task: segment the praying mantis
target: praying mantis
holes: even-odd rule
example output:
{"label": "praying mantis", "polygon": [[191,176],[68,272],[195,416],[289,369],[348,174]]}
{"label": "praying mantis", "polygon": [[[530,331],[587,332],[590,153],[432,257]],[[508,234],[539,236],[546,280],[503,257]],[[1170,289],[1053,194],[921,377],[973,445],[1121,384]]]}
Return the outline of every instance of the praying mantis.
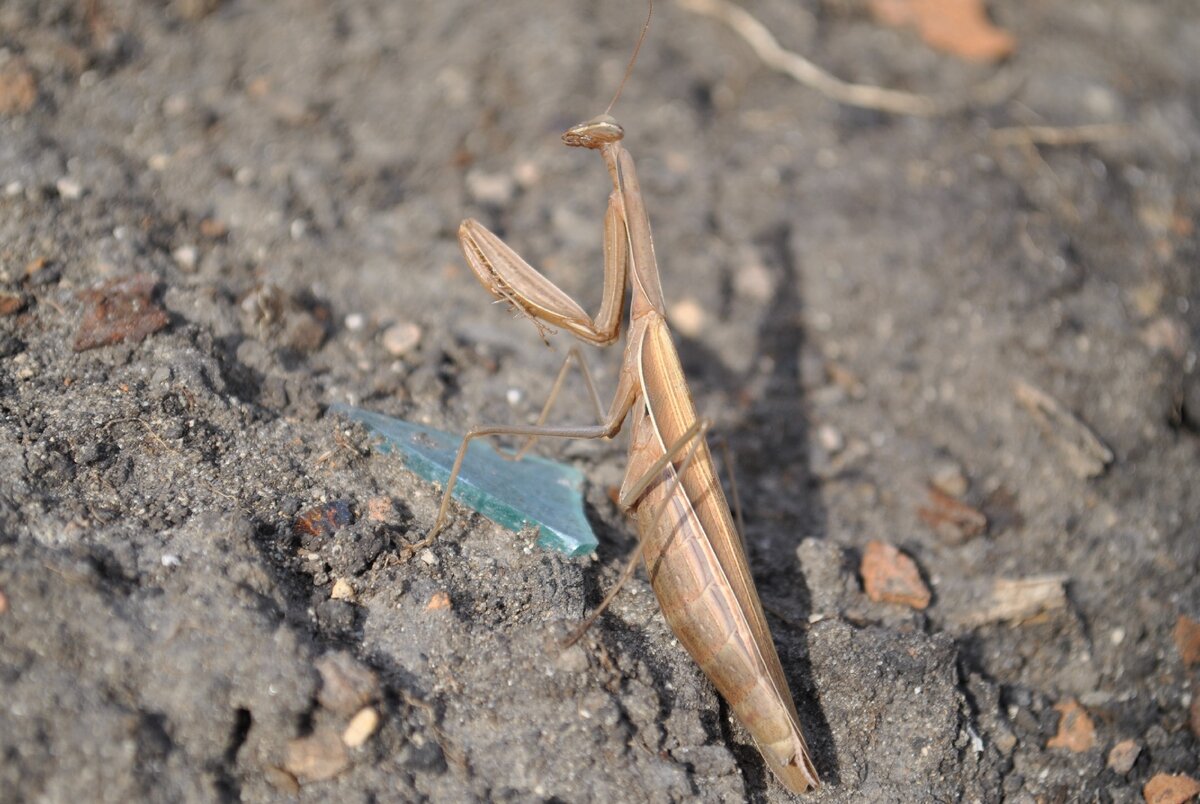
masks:
{"label": "praying mantis", "polygon": [[[570,128],[561,136],[565,145],[599,152],[612,184],[604,221],[602,302],[594,317],[477,220],[466,219],[457,233],[465,259],[485,289],[543,328],[550,326],[563,328],[585,343],[606,347],[617,340],[622,321],[621,308],[628,288],[630,294],[629,323],[616,391],[605,411],[578,346],[567,355],[536,425],[475,425],[464,438],[445,488],[434,526],[423,541],[429,544],[445,524],[452,492],[470,440],[503,434],[528,438],[517,458],[539,437],[592,439],[613,438],[631,417],[629,459],[617,504],[637,522],[640,544],[624,575],[631,575],[640,552],[667,623],[753,737],[768,766],[789,791],[803,793],[820,785],[737,531],[705,440],[711,422],[697,417],[666,319],[666,308],[645,204],[631,154],[622,146],[624,129],[608,114],[620,93],[620,88],[604,114]],[[563,426],[545,424],[573,359],[580,368],[596,414],[596,425]],[[649,15],[625,74],[627,79],[649,26]]]}

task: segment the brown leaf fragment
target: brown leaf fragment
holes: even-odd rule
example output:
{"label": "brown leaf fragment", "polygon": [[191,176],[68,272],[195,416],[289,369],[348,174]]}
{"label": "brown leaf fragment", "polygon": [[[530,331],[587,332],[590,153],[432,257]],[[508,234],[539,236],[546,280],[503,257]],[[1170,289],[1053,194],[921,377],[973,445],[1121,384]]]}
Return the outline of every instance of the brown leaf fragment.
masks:
{"label": "brown leaf fragment", "polygon": [[139,342],[151,334],[165,327],[169,322],[168,314],[151,298],[158,281],[147,273],[108,281],[96,288],[79,292],[78,297],[86,305],[72,346],[76,352],[127,341]]}
{"label": "brown leaf fragment", "polygon": [[1065,587],[1067,576],[1058,574],[1012,579],[998,578],[993,580],[985,593],[979,597],[978,603],[961,618],[965,625],[976,626],[999,622],[1021,623],[1043,613],[1065,608],[1067,601]]}
{"label": "brown leaf fragment", "polygon": [[1046,747],[1051,749],[1064,748],[1076,753],[1082,753],[1094,747],[1096,741],[1094,724],[1084,708],[1074,698],[1068,698],[1054,707],[1060,714],[1057,734],[1047,742]]}
{"label": "brown leaf fragment", "polygon": [[951,544],[961,544],[985,532],[987,528],[987,518],[981,511],[954,498],[931,485],[928,490],[928,505],[919,508],[917,512],[919,518],[943,539]]}
{"label": "brown leaf fragment", "polygon": [[13,59],[0,69],[0,115],[22,115],[27,113],[33,108],[38,96],[37,81],[32,71],[19,59]]}
{"label": "brown leaf fragment", "polygon": [[1158,773],[1147,782],[1143,789],[1143,796],[1147,804],[1184,804],[1200,794],[1200,782],[1193,778],[1184,774],[1173,774]]}
{"label": "brown leaf fragment", "polygon": [[894,27],[913,27],[926,44],[932,48],[970,61],[983,62],[997,61],[1011,54],[1015,48],[1015,38],[1007,32],[993,25],[988,18],[981,0],[870,0],[870,9],[879,22]]}
{"label": "brown leaf fragment", "polygon": [[1070,468],[1080,477],[1087,478],[1102,475],[1115,458],[1112,451],[1080,420],[1047,394],[1021,381],[1017,381],[1014,390],[1017,399],[1028,411],[1045,435],[1057,445]]}
{"label": "brown leaf fragment", "polygon": [[1119,774],[1124,775],[1129,773],[1141,752],[1141,746],[1134,740],[1128,739],[1115,744],[1107,756],[1107,767]]}
{"label": "brown leaf fragment", "polygon": [[1180,615],[1173,630],[1174,641],[1185,666],[1190,667],[1200,663],[1200,623],[1185,615]]}
{"label": "brown leaf fragment", "polygon": [[894,603],[920,610],[925,609],[930,603],[931,593],[922,580],[917,566],[913,560],[893,546],[878,540],[872,540],[865,548],[860,568],[866,593],[872,601]]}
{"label": "brown leaf fragment", "polygon": [[321,729],[308,736],[289,741],[287,745],[284,768],[302,783],[326,780],[336,777],[348,767],[350,762],[346,747],[337,733],[326,729]]}
{"label": "brown leaf fragment", "polygon": [[25,298],[20,294],[7,291],[0,291],[0,316],[7,316],[12,315],[20,311],[25,305]]}

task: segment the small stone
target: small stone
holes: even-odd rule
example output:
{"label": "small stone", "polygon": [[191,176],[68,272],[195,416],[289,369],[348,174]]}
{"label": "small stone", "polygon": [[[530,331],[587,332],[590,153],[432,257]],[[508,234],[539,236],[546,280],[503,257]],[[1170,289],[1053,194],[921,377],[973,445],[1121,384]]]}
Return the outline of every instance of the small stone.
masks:
{"label": "small stone", "polygon": [[932,486],[947,495],[960,499],[968,490],[969,482],[961,467],[953,461],[945,460],[936,464],[931,473],[930,482]]}
{"label": "small stone", "polygon": [[425,607],[425,611],[435,611],[449,609],[451,606],[451,601],[449,595],[443,591],[438,591],[433,594]]}
{"label": "small stone", "polygon": [[342,741],[348,748],[356,748],[364,744],[377,730],[380,720],[378,713],[373,707],[365,707],[354,716],[342,734]]}
{"label": "small stone", "polygon": [[1194,736],[1200,741],[1200,684],[1193,687],[1189,716],[1189,725]]}
{"label": "small stone", "polygon": [[684,336],[692,338],[698,337],[703,331],[706,325],[707,317],[704,309],[695,299],[685,298],[670,306],[668,316],[672,325]]}
{"label": "small stone", "polygon": [[83,196],[83,189],[80,183],[68,177],[62,177],[56,183],[56,188],[60,196],[66,200],[77,200]]}
{"label": "small stone", "polygon": [[8,612],[9,606],[8,599],[6,595],[3,591],[0,591],[0,615],[4,615]]}
{"label": "small stone", "polygon": [[1189,776],[1182,774],[1175,775],[1160,773],[1150,779],[1143,788],[1143,794],[1146,804],[1185,804],[1200,794],[1200,782]]}
{"label": "small stone", "polygon": [[354,332],[360,331],[364,329],[366,323],[366,319],[364,315],[360,313],[350,313],[344,317],[344,324],[347,330]]}
{"label": "small stone", "polygon": [[313,782],[331,779],[343,772],[349,766],[350,762],[345,745],[339,735],[331,731],[322,729],[309,736],[292,740],[287,745],[284,766],[286,770],[302,782]]}
{"label": "small stone", "polygon": [[515,195],[516,184],[512,176],[502,173],[487,173],[480,171],[470,171],[466,178],[467,190],[477,203],[494,205],[500,207],[507,205]]}
{"label": "small stone", "polygon": [[1186,354],[1190,344],[1190,337],[1186,327],[1177,319],[1165,316],[1161,316],[1156,318],[1143,327],[1140,333],[1141,340],[1150,350],[1166,352],[1177,359],[1182,359]]}
{"label": "small stone", "polygon": [[348,581],[342,578],[338,578],[333,583],[330,595],[332,599],[337,600],[352,601],[355,597],[354,589]]}
{"label": "small stone", "polygon": [[1057,734],[1047,741],[1046,747],[1051,749],[1064,748],[1076,753],[1081,753],[1092,749],[1095,745],[1096,739],[1093,721],[1082,706],[1075,699],[1069,698],[1054,706],[1060,714]]}
{"label": "small stone", "polygon": [[775,282],[769,269],[760,262],[755,260],[742,265],[735,273],[733,279],[734,290],[739,295],[756,302],[763,303],[771,299],[775,291]]}
{"label": "small stone", "polygon": [[840,431],[828,424],[823,424],[818,428],[817,435],[818,441],[821,446],[826,452],[831,454],[839,452],[845,447],[845,440]]}
{"label": "small stone", "polygon": [[380,691],[378,675],[344,650],[323,654],[315,663],[315,667],[320,675],[322,684],[316,698],[322,707],[334,713],[346,716],[358,711],[379,697]]}
{"label": "small stone", "polygon": [[930,603],[931,593],[922,580],[917,566],[913,560],[891,545],[878,540],[872,540],[866,547],[860,567],[866,593],[872,601],[894,603],[920,610],[925,609]]}
{"label": "small stone", "polygon": [[426,548],[419,553],[419,559],[424,563],[430,566],[437,566],[439,562],[438,558],[430,549]]}
{"label": "small stone", "polygon": [[562,671],[572,673],[581,673],[586,671],[589,666],[587,652],[577,643],[560,651],[555,659],[555,666]]}
{"label": "small stone", "polygon": [[1107,767],[1119,774],[1126,775],[1132,768],[1141,752],[1141,748],[1135,740],[1128,739],[1115,744],[1107,756]]}
{"label": "small stone", "polygon": [[290,796],[297,795],[300,791],[300,786],[294,775],[283,769],[272,766],[266,766],[264,770],[264,776],[267,782],[273,787],[280,792]]}
{"label": "small stone", "polygon": [[191,245],[185,245],[173,250],[172,255],[177,264],[183,269],[189,271],[193,270],[196,266],[198,258],[198,251],[196,247]]}
{"label": "small stone", "polygon": [[151,155],[147,160],[147,166],[152,170],[156,172],[161,172],[166,170],[170,163],[170,155],[160,152]]}
{"label": "small stone", "polygon": [[25,299],[21,294],[7,291],[0,291],[0,316],[8,316],[16,313],[25,307]]}
{"label": "small stone", "polygon": [[401,357],[411,352],[420,342],[422,335],[422,330],[417,324],[410,322],[399,322],[387,328],[382,335],[381,342],[385,350],[394,357]]}
{"label": "small stone", "polygon": [[161,556],[160,561],[163,567],[168,568],[177,567],[181,565],[181,558],[177,555],[168,553]]}
{"label": "small stone", "polygon": [[1176,646],[1185,666],[1190,667],[1200,663],[1200,623],[1185,615],[1180,615],[1174,628],[1173,635]]}
{"label": "small stone", "polygon": [[367,518],[372,521],[390,524],[395,524],[398,520],[398,512],[394,501],[389,496],[379,496],[368,499],[367,504]]}

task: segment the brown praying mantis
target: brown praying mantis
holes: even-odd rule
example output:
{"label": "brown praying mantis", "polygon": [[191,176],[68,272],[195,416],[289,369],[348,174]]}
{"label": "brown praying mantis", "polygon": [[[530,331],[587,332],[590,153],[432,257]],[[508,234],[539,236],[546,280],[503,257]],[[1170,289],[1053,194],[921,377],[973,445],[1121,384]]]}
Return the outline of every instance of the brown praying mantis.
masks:
{"label": "brown praying mantis", "polygon": [[[620,88],[604,114],[568,129],[561,137],[565,145],[599,151],[612,183],[604,223],[602,301],[595,318],[484,226],[471,218],[462,222],[458,236],[466,260],[485,288],[542,327],[562,327],[584,342],[604,347],[617,340],[626,288],[630,289],[629,327],[615,395],[605,412],[579,348],[571,348],[536,424],[472,426],[464,438],[445,489],[436,520],[424,543],[430,543],[445,523],[452,491],[470,440],[486,436],[511,435],[528,437],[517,458],[539,437],[586,439],[613,438],[632,415],[628,466],[617,504],[638,523],[639,546],[652,586],[668,624],[753,737],[770,769],[789,790],[802,793],[819,785],[789,689],[705,437],[711,422],[697,417],[665,317],[665,307],[648,219],[632,156],[622,147],[623,128],[608,114],[620,93]],[[599,422],[593,425],[553,426],[545,424],[573,359],[579,365]],[[625,74],[628,78],[649,24],[649,15]],[[636,552],[623,577],[636,567]]]}

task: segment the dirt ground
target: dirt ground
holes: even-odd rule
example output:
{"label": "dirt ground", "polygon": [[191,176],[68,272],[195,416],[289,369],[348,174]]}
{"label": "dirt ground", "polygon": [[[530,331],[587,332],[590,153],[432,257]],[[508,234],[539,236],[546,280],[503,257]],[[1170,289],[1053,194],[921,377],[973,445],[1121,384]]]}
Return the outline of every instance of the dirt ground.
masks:
{"label": "dirt ground", "polygon": [[[466,269],[454,239],[459,220],[473,215],[495,229],[592,311],[600,301],[600,227],[607,189],[601,161],[558,142],[563,128],[601,112],[622,72],[644,9],[619,2],[2,0],[0,25],[0,801],[560,801],[791,800],[664,622],[642,572],[575,649],[555,646],[615,581],[636,537],[608,495],[623,477],[625,442],[544,444],[541,452],[582,467],[601,547],[595,559],[566,560],[461,508],[433,549],[399,560],[431,525],[439,492],[371,449],[366,433],[324,413],[341,401],[459,431],[474,423],[532,421],[566,347],[495,305]],[[1200,8],[1193,2],[992,3],[993,20],[1016,37],[1016,52],[999,67],[932,51],[914,31],[882,26],[858,0],[751,0],[744,6],[783,42],[843,79],[944,97],[971,97],[981,81],[1008,86],[993,102],[925,118],[847,107],[768,68],[729,27],[661,0],[641,60],[615,110],[638,162],[681,354],[695,397],[730,445],[746,516],[746,548],[824,787],[812,801],[1137,801],[1157,773],[1200,775],[1200,582],[1200,401],[1196,223],[1200,193]],[[876,539],[912,558],[933,597],[925,610],[868,597],[859,564]],[[1087,126],[1080,142],[1032,144],[1033,126]],[[617,352],[592,359],[602,389],[614,387]],[[575,382],[561,420],[589,410]]]}

